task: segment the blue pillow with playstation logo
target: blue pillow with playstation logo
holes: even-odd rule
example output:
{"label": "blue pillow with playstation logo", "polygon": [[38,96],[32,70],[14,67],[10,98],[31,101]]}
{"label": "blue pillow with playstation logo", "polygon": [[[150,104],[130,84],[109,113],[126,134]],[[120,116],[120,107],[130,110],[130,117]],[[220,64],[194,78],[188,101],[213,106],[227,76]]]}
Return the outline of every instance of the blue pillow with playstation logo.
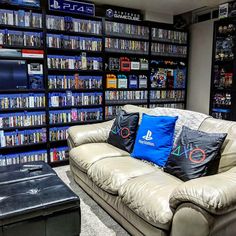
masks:
{"label": "blue pillow with playstation logo", "polygon": [[175,127],[176,122],[179,117],[163,116],[151,116],[143,113],[142,121],[139,127],[137,134],[133,151],[131,155],[132,157],[152,162],[161,167],[164,166],[171,152],[173,144]]}

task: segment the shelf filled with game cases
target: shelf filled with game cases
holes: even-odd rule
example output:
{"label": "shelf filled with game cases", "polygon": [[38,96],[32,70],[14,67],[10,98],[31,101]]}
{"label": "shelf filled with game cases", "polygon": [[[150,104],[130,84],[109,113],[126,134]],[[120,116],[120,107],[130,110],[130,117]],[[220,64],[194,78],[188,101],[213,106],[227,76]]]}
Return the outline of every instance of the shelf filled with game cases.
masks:
{"label": "shelf filled with game cases", "polygon": [[50,32],[60,32],[63,34],[71,33],[79,35],[89,35],[93,36],[97,35],[98,36],[102,36],[102,22],[101,20],[81,19],[73,17],[66,16],[48,15],[46,17],[46,23],[47,31]]}
{"label": "shelf filled with game cases", "polygon": [[106,20],[105,23],[105,34],[110,37],[112,36],[117,37],[126,38],[139,39],[149,40],[149,28],[148,26],[140,25],[129,23],[125,23],[110,21]]}
{"label": "shelf filled with game cases", "polygon": [[[0,88],[0,123],[1,151],[0,161],[4,165],[12,163],[23,163],[27,161],[42,160],[57,165],[68,163],[68,150],[66,142],[68,128],[74,125],[80,125],[97,123],[114,118],[124,104],[133,104],[143,107],[163,107],[184,108],[186,103],[187,60],[186,55],[188,44],[188,37],[184,31],[174,30],[172,26],[164,24],[160,27],[150,22],[138,22],[79,15],[74,13],[62,14],[58,12],[49,10],[47,2],[40,0],[34,0],[30,1],[34,5],[29,5],[29,1],[22,0],[23,5],[11,5],[16,1],[12,0],[10,4],[1,3],[0,18],[0,65],[5,61],[12,61],[11,68],[16,68],[26,78],[19,87],[8,88],[8,84],[4,84],[5,88]],[[230,81],[230,72],[226,71],[225,80]],[[153,69],[151,62],[158,61],[158,65]],[[26,147],[29,152],[25,154],[21,150]],[[165,62],[172,61],[172,65]],[[33,153],[36,149],[39,154]]]}
{"label": "shelf filled with game cases", "polygon": [[148,95],[148,91],[132,91],[126,90],[128,91],[106,91],[105,93],[106,105],[118,105],[135,104],[147,104]]}
{"label": "shelf filled with game cases", "polygon": [[158,27],[152,27],[151,30],[151,42],[152,40],[151,47],[151,55],[155,56],[172,57],[183,58],[187,58],[188,50],[188,33],[185,31],[179,31],[175,29],[170,29],[160,26]]}
{"label": "shelf filled with game cases", "polygon": [[148,55],[149,53],[149,42],[147,41],[141,41],[137,40],[114,38],[106,37],[105,40],[105,51],[108,52],[113,52],[118,53],[129,54]]}
{"label": "shelf filled with game cases", "polygon": [[233,105],[236,100],[236,84],[234,83],[235,79],[235,42],[236,21],[233,17],[228,19],[224,19],[214,22],[214,33],[213,52],[212,71],[211,88],[210,111],[210,115],[218,119],[236,120],[236,114]]}
{"label": "shelf filled with game cases", "polygon": [[64,147],[59,147],[51,148],[50,151],[50,162],[52,163],[56,163],[62,161],[68,160],[69,156],[68,151],[69,153],[69,149],[68,146],[62,146]]}
{"label": "shelf filled with game cases", "polygon": [[[110,120],[114,119],[121,110],[123,108],[123,104],[122,106],[117,105],[117,106],[115,105],[113,106],[106,106],[105,109],[105,120]],[[144,105],[138,105],[139,107],[143,107],[147,108],[148,107],[145,103]]]}
{"label": "shelf filled with game cases", "polygon": [[186,92],[187,84],[188,54],[188,34],[187,30],[178,30],[173,28],[173,26],[160,24],[151,24],[151,28],[150,65],[150,85],[149,100],[150,104],[149,107],[166,107],[182,109],[186,108]]}
{"label": "shelf filled with game cases", "polygon": [[0,166],[4,166],[16,164],[22,164],[30,162],[39,161],[41,161],[48,162],[47,151],[48,150],[37,150],[37,151],[14,153],[16,154],[8,154],[0,155]]}
{"label": "shelf filled with game cases", "polygon": [[185,46],[188,42],[188,36],[187,32],[170,29],[165,29],[160,26],[161,27],[155,27],[151,29],[152,40],[154,41],[166,43],[179,44],[185,44]]}

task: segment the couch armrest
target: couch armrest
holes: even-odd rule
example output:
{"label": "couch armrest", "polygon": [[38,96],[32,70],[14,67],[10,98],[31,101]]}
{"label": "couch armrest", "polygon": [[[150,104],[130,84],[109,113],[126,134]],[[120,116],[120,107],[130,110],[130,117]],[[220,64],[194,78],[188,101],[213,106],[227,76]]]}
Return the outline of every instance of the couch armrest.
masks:
{"label": "couch armrest", "polygon": [[114,121],[115,120],[111,120],[111,121],[104,122],[96,124],[84,125],[74,126],[69,128],[68,131],[68,138],[70,141],[70,146],[72,147],[76,147],[83,144],[90,143],[106,142],[107,139],[109,135],[110,130]]}
{"label": "couch armrest", "polygon": [[220,215],[230,212],[236,209],[236,166],[230,170],[226,172],[219,174],[200,178],[188,181],[180,185],[175,189],[171,195],[170,200],[170,206],[175,209],[182,203],[190,202],[199,206],[209,212],[213,214]]}

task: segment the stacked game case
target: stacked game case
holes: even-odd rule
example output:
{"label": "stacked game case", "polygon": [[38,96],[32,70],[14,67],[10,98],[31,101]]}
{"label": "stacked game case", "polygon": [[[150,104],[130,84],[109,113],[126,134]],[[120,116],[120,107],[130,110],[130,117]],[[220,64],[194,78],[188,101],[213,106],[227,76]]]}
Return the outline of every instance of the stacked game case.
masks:
{"label": "stacked game case", "polygon": [[62,35],[51,34],[47,34],[47,47],[51,48],[66,49],[81,50],[90,51],[101,52],[102,50],[102,40],[101,38],[89,37],[70,36]]}
{"label": "stacked game case", "polygon": [[58,148],[54,148],[50,149],[50,160],[52,163],[55,162],[60,161],[67,160],[69,157],[68,153],[69,151],[68,147],[56,147]]}
{"label": "stacked game case", "polygon": [[185,88],[186,80],[186,68],[177,68],[175,69],[169,68],[153,67],[151,70],[151,88],[168,88],[173,89],[180,88],[184,89]]}
{"label": "stacked game case", "polygon": [[49,114],[50,124],[65,123],[81,122],[92,121],[101,121],[103,118],[103,109],[101,108],[90,108],[86,109],[76,109],[66,110],[54,111],[50,111]]}
{"label": "stacked game case", "polygon": [[47,141],[46,138],[46,129],[42,128],[44,129],[27,130],[17,131],[7,132],[2,131],[4,130],[0,130],[0,137],[1,147],[11,147],[21,145],[26,145],[39,143],[43,143]]}
{"label": "stacked game case", "polygon": [[149,49],[149,44],[148,42],[133,40],[119,39],[111,38],[107,37],[105,40],[105,50],[109,52],[117,52],[128,53],[132,53],[139,54],[148,55]]}
{"label": "stacked game case", "polygon": [[171,30],[159,28],[152,28],[152,39],[155,40],[162,42],[168,42],[173,43],[186,44],[187,42],[187,34],[188,33],[174,30]]}
{"label": "stacked game case", "polygon": [[34,151],[21,153],[12,154],[0,155],[0,166],[4,166],[16,164],[22,164],[30,162],[39,161],[41,161],[48,162],[47,157],[47,150],[36,150],[38,151]]}
{"label": "stacked game case", "polygon": [[68,56],[52,55],[48,55],[48,68],[50,69],[54,69],[80,70],[102,70],[102,61],[103,61],[101,57],[94,57],[78,56]]}
{"label": "stacked game case", "polygon": [[0,129],[9,128],[19,127],[38,126],[45,125],[46,123],[46,113],[44,112],[22,112],[20,113],[4,114],[0,114]]}
{"label": "stacked game case", "polygon": [[69,17],[63,17],[59,16],[47,15],[46,18],[47,29],[52,30],[66,31],[73,32],[83,33],[101,35],[102,33],[102,22],[100,21],[88,20],[84,19],[80,19]]}
{"label": "stacked game case", "polygon": [[24,93],[20,93],[22,94],[4,94],[0,95],[0,108],[2,109],[6,109],[25,108],[44,108],[45,106],[45,94],[40,93],[36,94],[28,93],[30,94]]}
{"label": "stacked game case", "polygon": [[101,105],[102,103],[102,93],[97,92],[89,93],[73,93],[70,91],[65,92],[67,93],[50,93],[49,96],[49,107],[57,107],[76,106],[96,105]]}
{"label": "stacked game case", "polygon": [[159,107],[170,108],[181,109],[185,109],[185,107],[184,103],[171,103],[173,104],[169,103],[171,104],[167,103],[168,104],[162,103],[158,103],[160,104],[150,104],[150,106],[148,107],[153,108]]}
{"label": "stacked game case", "polygon": [[20,10],[16,11],[4,9],[0,9],[0,25],[6,25],[23,27],[42,28],[42,14],[38,13],[34,13],[31,11]]}
{"label": "stacked game case", "polygon": [[49,137],[50,141],[56,141],[67,140],[68,136],[68,132],[67,131],[69,127],[53,127],[55,128],[50,128]]}
{"label": "stacked game case", "polygon": [[187,46],[176,45],[161,43],[152,43],[151,47],[151,51],[152,55],[167,56],[177,57],[186,58],[187,56]]}
{"label": "stacked game case", "polygon": [[78,74],[76,74],[72,76],[68,75],[49,75],[48,78],[48,85],[49,89],[94,89],[102,89],[102,76],[81,76]]}
{"label": "stacked game case", "polygon": [[148,92],[146,91],[106,91],[105,94],[106,99],[106,103],[111,104],[116,104],[114,103],[120,104],[118,103],[123,103],[125,104],[130,102],[135,103],[147,102]]}
{"label": "stacked game case", "polygon": [[116,22],[106,21],[105,24],[105,31],[107,35],[119,36],[121,35],[128,36],[132,38],[147,39],[149,39],[149,28],[145,26],[128,24],[120,23]]}
{"label": "stacked game case", "polygon": [[40,32],[29,32],[10,30],[6,29],[4,30],[0,30],[0,45],[3,46],[9,46],[28,47],[32,47],[39,48],[43,46],[42,39],[42,33]]}
{"label": "stacked game case", "polygon": [[158,90],[156,91],[150,91],[150,98],[151,102],[159,101],[162,102],[167,102],[176,101],[176,102],[183,101],[184,103],[185,95],[185,90]]}

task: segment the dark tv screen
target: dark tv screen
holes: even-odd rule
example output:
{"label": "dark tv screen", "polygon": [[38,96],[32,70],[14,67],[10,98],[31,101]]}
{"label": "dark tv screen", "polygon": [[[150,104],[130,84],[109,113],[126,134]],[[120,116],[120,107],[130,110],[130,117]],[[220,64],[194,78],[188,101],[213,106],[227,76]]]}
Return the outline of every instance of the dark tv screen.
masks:
{"label": "dark tv screen", "polygon": [[24,89],[28,88],[28,80],[27,65],[26,61],[20,60],[0,60],[0,90],[19,89]]}

